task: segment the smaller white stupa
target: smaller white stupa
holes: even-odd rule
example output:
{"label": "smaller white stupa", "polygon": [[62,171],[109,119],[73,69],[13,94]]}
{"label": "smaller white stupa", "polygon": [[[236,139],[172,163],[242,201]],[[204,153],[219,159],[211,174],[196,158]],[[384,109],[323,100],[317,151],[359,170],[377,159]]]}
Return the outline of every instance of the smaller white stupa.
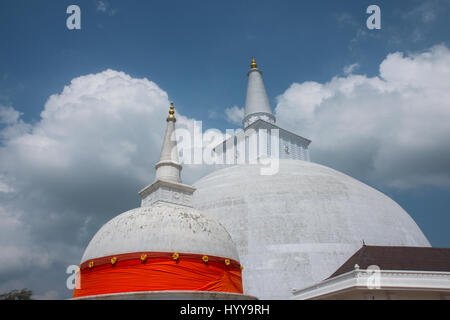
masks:
{"label": "smaller white stupa", "polygon": [[230,236],[223,226],[215,220],[192,208],[192,195],[196,188],[182,184],[180,175],[182,168],[178,160],[177,144],[174,135],[176,119],[173,104],[171,104],[160,159],[156,166],[156,177],[154,182],[138,192],[142,199],[141,207],[123,213],[106,223],[94,236],[87,247],[81,260],[80,271],[78,275],[77,287],[74,291],[73,298],[80,299],[248,299],[253,297],[243,295],[241,273],[242,268],[236,248]]}
{"label": "smaller white stupa", "polygon": [[[194,183],[196,190],[193,201],[195,207],[220,221],[231,235],[236,244],[240,258],[245,267],[243,280],[245,292],[261,299],[291,299],[293,289],[311,286],[327,278],[361,247],[361,241],[374,246],[409,246],[430,247],[430,243],[410,215],[393,200],[377,190],[343,173],[309,161],[309,140],[275,125],[276,119],[272,113],[260,70],[253,57],[249,72],[242,135],[249,138],[240,140],[246,152],[252,146],[260,151],[267,145],[268,156],[279,160],[279,170],[272,174],[260,174],[267,166],[263,163],[251,163],[250,153],[239,153],[239,136],[232,137],[215,148],[227,159],[227,155],[237,159],[237,165],[229,166],[213,172]],[[268,131],[267,135],[258,135],[258,131]],[[279,142],[278,149],[272,141]],[[274,133],[279,131],[279,138]]]}

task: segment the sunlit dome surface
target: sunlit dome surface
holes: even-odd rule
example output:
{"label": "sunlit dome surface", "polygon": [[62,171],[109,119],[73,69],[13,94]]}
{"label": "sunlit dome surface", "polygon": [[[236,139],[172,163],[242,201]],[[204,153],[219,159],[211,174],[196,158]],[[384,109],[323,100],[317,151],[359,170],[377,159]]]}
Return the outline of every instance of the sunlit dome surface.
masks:
{"label": "sunlit dome surface", "polygon": [[196,208],[217,219],[223,224],[237,245],[239,257],[244,269],[244,291],[261,299],[286,299],[291,297],[292,288],[301,288],[318,282],[328,277],[355,252],[361,247],[363,239],[369,245],[430,246],[429,242],[409,214],[390,198],[369,186],[333,169],[313,163],[297,160],[280,160],[280,169],[277,175],[260,175],[260,165],[240,165],[228,167],[214,172],[195,183],[194,204]]}
{"label": "sunlit dome surface", "polygon": [[162,202],[149,207],[142,207],[130,210],[114,218],[105,224],[95,235],[86,249],[82,258],[82,263],[88,260],[106,256],[137,252],[176,252],[208,255],[228,258],[239,261],[236,249],[230,236],[220,223],[192,208]]}

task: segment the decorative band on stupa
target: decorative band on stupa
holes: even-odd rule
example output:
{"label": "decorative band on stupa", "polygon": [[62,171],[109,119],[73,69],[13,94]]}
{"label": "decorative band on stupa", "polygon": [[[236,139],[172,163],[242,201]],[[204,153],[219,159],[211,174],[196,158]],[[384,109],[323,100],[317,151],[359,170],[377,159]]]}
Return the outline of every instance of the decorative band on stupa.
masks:
{"label": "decorative band on stupa", "polygon": [[242,280],[242,267],[239,262],[232,259],[208,255],[199,254],[164,252],[136,252],[102,257],[83,262],[77,275],[77,282],[80,286],[74,289],[73,298],[77,298],[96,295],[145,291],[211,291],[216,292],[243,293]]}

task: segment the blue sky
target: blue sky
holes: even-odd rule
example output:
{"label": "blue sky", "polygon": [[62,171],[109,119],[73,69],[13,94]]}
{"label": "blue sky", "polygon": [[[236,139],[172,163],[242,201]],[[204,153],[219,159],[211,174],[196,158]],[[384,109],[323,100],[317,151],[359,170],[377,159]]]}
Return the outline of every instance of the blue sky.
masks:
{"label": "blue sky", "polygon": [[[449,25],[441,11],[431,25],[425,25],[416,14],[404,17],[420,5],[422,1],[381,1],[383,29],[358,37],[359,30],[364,29],[367,16],[365,10],[372,1],[282,1],[276,4],[271,1],[108,1],[110,9],[115,13],[99,11],[97,1],[76,1],[82,12],[82,31],[70,31],[65,27],[66,9],[73,1],[20,1],[2,1],[0,14],[1,24],[0,34],[5,46],[0,55],[2,74],[1,93],[2,103],[8,102],[24,113],[25,120],[36,119],[49,95],[60,91],[72,78],[110,68],[124,71],[135,77],[151,77],[165,90],[169,92],[181,111],[202,119],[212,126],[224,126],[221,122],[203,118],[206,109],[219,112],[230,105],[243,103],[246,83],[245,71],[248,66],[250,56],[255,55],[266,73],[268,94],[273,100],[292,83],[309,80],[324,81],[342,72],[343,66],[358,62],[362,73],[372,75],[377,73],[379,64],[389,52],[420,50],[448,40]],[[411,40],[411,32],[416,28],[422,29],[424,39],[417,41]],[[443,1],[439,4],[443,6],[449,2]]]}
{"label": "blue sky", "polygon": [[[109,69],[123,72],[133,78],[146,78],[158,85],[175,104],[178,112],[187,117],[203,121],[204,128],[238,128],[237,124],[226,117],[225,110],[234,106],[243,107],[247,82],[246,72],[253,54],[264,73],[264,79],[270,100],[282,123],[292,130],[313,140],[311,147],[311,159],[347,173],[379,189],[390,196],[409,212],[435,247],[450,247],[450,189],[448,185],[448,144],[441,143],[450,139],[445,127],[424,140],[427,147],[439,142],[439,147],[427,149],[427,157],[412,151],[405,167],[417,160],[419,164],[393,182],[389,180],[389,172],[400,171],[387,164],[401,161],[395,157],[383,164],[383,174],[376,174],[379,165],[367,150],[367,162],[357,154],[365,152],[349,147],[348,152],[362,168],[346,165],[347,159],[327,149],[316,129],[303,126],[302,113],[297,114],[299,121],[295,123],[283,119],[282,111],[295,106],[281,100],[293,84],[314,83],[333,91],[332,79],[340,77],[346,81],[354,74],[361,75],[365,80],[380,77],[380,64],[391,66],[389,54],[402,52],[401,63],[413,62],[419,64],[430,55],[439,60],[450,46],[450,0],[420,1],[148,1],[127,0],[46,1],[2,0],[0,4],[0,38],[2,42],[0,53],[0,106],[14,108],[21,120],[17,120],[13,111],[9,114],[15,119],[0,125],[1,130],[14,126],[14,132],[37,132],[43,125],[40,112],[49,107],[49,96],[62,94],[64,87],[80,76],[97,74]],[[43,297],[61,296],[61,290],[43,286],[26,278],[19,272],[9,273],[0,269],[0,291],[23,284],[34,288]],[[1,167],[0,178],[7,177],[12,190],[21,190],[20,177],[10,172],[31,172],[34,180],[25,182],[23,191],[36,190],[33,186],[42,185],[40,175],[43,169],[32,171],[33,165],[13,169],[6,161]],[[71,249],[78,256],[95,230],[116,212],[70,220],[76,228],[83,228],[86,233]],[[30,227],[30,241],[46,243],[53,230],[39,221],[47,219],[24,218]],[[366,7],[375,3],[381,7],[382,30],[367,30],[366,25]],[[81,30],[67,30],[66,25],[66,7],[76,3],[81,9]],[[7,208],[27,211],[25,196],[0,193],[0,199]],[[81,210],[78,204],[73,206],[64,200],[46,199],[37,192],[43,209],[69,206],[66,213]],[[126,210],[138,202],[134,195],[123,199],[115,208]],[[2,135],[1,146],[11,155],[10,129]],[[108,209],[101,209],[101,199],[109,199],[105,196],[87,201],[96,210],[108,210],[115,205],[110,203]],[[45,179],[49,190],[59,190],[58,177]],[[134,192],[138,178],[127,182],[127,188],[115,190]],[[408,177],[422,172],[421,168],[428,168],[424,175],[413,180]],[[56,269],[59,263],[42,266]],[[54,228],[63,223],[56,218]],[[25,159],[12,161],[23,165]],[[149,174],[154,168],[149,160]],[[354,65],[350,73],[344,69]],[[364,142],[355,140],[354,146]],[[72,193],[82,192],[73,188]]]}

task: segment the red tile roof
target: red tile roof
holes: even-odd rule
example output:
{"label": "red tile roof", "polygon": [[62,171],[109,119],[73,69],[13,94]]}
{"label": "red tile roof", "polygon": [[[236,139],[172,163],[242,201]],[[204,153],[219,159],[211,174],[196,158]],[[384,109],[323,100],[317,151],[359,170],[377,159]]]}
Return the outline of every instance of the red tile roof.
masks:
{"label": "red tile roof", "polygon": [[354,270],[355,264],[359,265],[360,269],[366,269],[371,265],[376,265],[382,270],[399,270],[422,271],[445,271],[450,272],[450,248],[415,247],[393,246],[372,246],[364,245],[328,278],[330,278]]}

